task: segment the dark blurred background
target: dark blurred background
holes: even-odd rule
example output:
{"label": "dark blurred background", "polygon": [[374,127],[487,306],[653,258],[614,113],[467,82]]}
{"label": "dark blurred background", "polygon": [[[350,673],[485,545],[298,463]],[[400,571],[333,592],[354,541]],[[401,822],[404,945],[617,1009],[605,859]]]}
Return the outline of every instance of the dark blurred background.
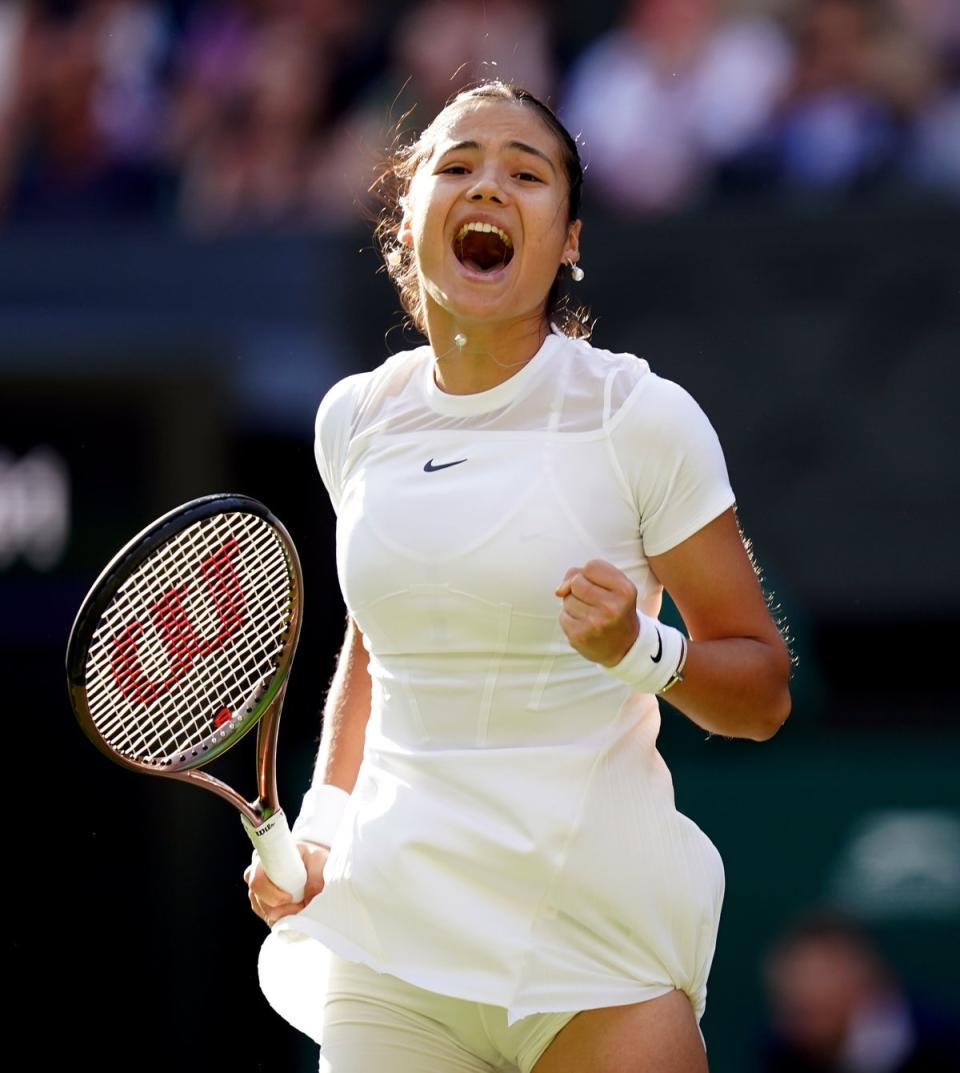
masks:
{"label": "dark blurred background", "polygon": [[[710,739],[665,705],[661,748],[673,772],[679,806],[713,838],[727,863],[728,890],[704,1027],[713,1073],[948,1070],[960,1064],[904,1064],[960,1007],[955,938],[960,916],[960,790],[955,662],[960,646],[960,433],[960,4],[955,0],[645,0],[614,2],[307,0],[0,2],[0,642],[7,699],[10,840],[29,849],[8,868],[6,958],[15,1029],[33,1067],[81,1061],[102,1069],[314,1070],[316,1049],[270,1012],[255,984],[261,925],[248,911],[242,875],[249,847],[232,811],[187,786],[129,775],[96,754],[72,722],[62,672],[66,636],[83,595],[114,550],[157,515],[196,495],[231,490],[262,498],[290,529],[304,558],[307,617],[281,731],[280,791],[292,812],[310,779],[321,702],[344,625],[333,561],[333,516],[312,461],[312,415],[327,386],[411,343],[369,234],[376,161],[395,133],[416,131],[463,81],[500,75],[547,97],[580,140],[587,169],[581,298],[594,308],[596,345],[638,353],[690,390],[710,415],[725,447],[744,526],[795,641],[794,715],[770,744]],[[865,931],[844,949],[870,953],[871,971],[843,973],[841,959],[788,957],[780,944],[800,913],[836,910]],[[218,772],[251,791],[252,756],[241,748]],[[802,931],[828,945],[843,929]]]}

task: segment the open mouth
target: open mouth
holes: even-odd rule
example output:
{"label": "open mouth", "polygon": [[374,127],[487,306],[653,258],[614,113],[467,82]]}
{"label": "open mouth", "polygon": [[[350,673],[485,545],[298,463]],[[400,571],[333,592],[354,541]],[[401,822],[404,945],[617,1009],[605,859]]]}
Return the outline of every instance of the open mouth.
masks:
{"label": "open mouth", "polygon": [[461,227],[453,243],[454,252],[458,260],[466,267],[481,273],[492,273],[508,265],[513,257],[514,249],[511,238],[505,231],[489,223],[470,222]]}

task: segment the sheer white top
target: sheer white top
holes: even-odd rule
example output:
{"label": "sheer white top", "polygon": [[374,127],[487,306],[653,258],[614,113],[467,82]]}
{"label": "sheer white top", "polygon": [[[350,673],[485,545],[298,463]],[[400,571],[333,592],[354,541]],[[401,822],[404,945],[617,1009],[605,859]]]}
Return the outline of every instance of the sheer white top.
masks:
{"label": "sheer white top", "polygon": [[645,361],[551,334],[531,361],[493,390],[465,396],[446,395],[435,385],[430,348],[396,354],[374,371],[348,377],[331,389],[318,410],[316,444],[318,467],[338,515],[337,569],[345,601],[365,637],[374,692],[363,763],[325,870],[325,889],[302,913],[284,919],[264,948],[260,978],[270,1002],[316,1039],[319,992],[310,946],[281,940],[308,936],[337,953],[434,991],[508,1008],[511,1022],[530,1013],[624,1004],[681,988],[701,1015],[724,888],[720,856],[698,827],[675,810],[671,777],[655,746],[661,718],[655,696],[637,694],[571,648],[559,625],[555,589],[569,567],[605,558],[636,582],[641,610],[657,615],[662,591],[646,558],[676,546],[734,503],[717,434],[686,391],[652,373]]}

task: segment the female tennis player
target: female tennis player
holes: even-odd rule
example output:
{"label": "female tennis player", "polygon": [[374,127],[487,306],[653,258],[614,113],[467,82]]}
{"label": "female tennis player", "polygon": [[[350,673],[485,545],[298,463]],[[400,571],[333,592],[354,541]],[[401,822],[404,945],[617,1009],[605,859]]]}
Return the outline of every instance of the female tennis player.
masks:
{"label": "female tennis player", "polygon": [[[504,1070],[541,1073],[700,1073],[707,1068],[700,1022],[725,881],[719,854],[697,826],[676,811],[670,775],[656,748],[660,694],[709,733],[762,740],[772,736],[789,715],[789,659],[740,536],[722,450],[706,416],[683,389],[653,373],[643,359],[589,346],[579,320],[557,313],[558,282],[565,272],[579,276],[581,167],[575,143],[549,109],[522,90],[489,82],[457,96],[397,161],[398,205],[382,227],[387,263],[407,310],[430,343],[336,384],[319,406],[316,443],[318,467],[338,515],[336,564],[350,618],[327,705],[315,778],[294,829],[309,872],[306,900],[295,904],[253,864],[247,872],[251,905],[274,929],[261,958],[261,982],[275,1007],[321,1042],[321,1069],[336,1073],[477,1073]],[[683,633],[657,620],[665,588],[683,616]],[[322,972],[303,953],[329,950]]]}

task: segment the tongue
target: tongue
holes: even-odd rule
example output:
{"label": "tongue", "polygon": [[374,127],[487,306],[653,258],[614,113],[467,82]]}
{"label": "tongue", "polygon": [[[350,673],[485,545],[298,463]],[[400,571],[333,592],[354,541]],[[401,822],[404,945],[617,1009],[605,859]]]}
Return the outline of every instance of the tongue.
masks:
{"label": "tongue", "polygon": [[503,267],[504,263],[502,259],[493,263],[481,263],[471,258],[463,258],[461,263],[472,270],[484,273],[491,272]]}
{"label": "tongue", "polygon": [[455,251],[463,264],[476,271],[489,272],[503,267],[508,261],[508,250],[502,239],[494,232],[467,232],[462,241],[455,244]]}

